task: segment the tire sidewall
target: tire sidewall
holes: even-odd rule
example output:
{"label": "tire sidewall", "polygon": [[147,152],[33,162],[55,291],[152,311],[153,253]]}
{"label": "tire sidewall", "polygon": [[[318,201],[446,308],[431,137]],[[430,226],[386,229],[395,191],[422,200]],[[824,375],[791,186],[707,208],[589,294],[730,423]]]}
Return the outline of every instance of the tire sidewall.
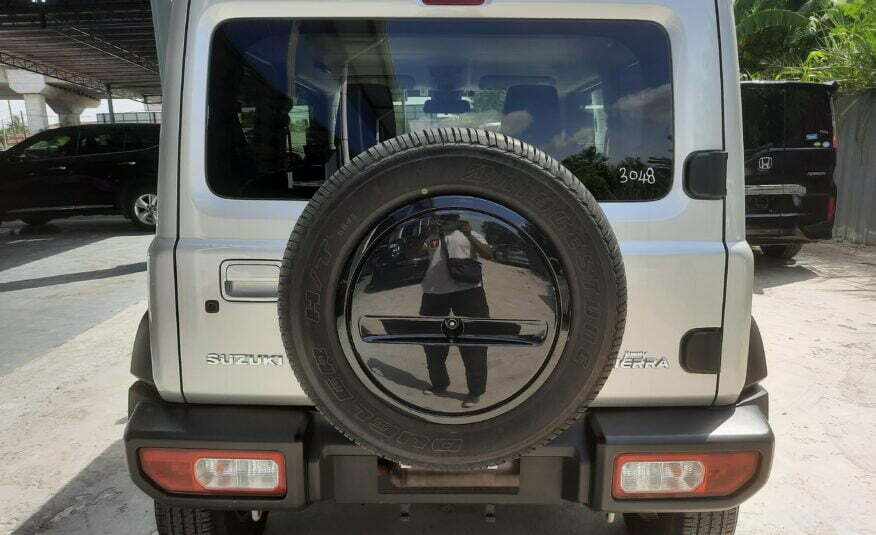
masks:
{"label": "tire sidewall", "polygon": [[[296,376],[330,421],[362,445],[392,459],[430,468],[477,468],[505,461],[543,443],[562,430],[599,391],[613,362],[622,312],[617,267],[609,252],[615,241],[607,244],[598,222],[607,226],[595,200],[581,186],[576,195],[568,183],[528,160],[475,145],[437,146],[419,147],[387,156],[357,172],[355,178],[343,179],[330,196],[323,198],[307,219],[313,225],[297,225],[281,278],[281,328]],[[337,333],[338,284],[348,260],[375,223],[395,208],[427,196],[464,195],[486,198],[516,211],[533,223],[556,247],[569,282],[571,329],[562,354],[544,384],[523,403],[492,419],[474,423],[450,425],[431,422],[391,407],[362,384],[343,352]]]}

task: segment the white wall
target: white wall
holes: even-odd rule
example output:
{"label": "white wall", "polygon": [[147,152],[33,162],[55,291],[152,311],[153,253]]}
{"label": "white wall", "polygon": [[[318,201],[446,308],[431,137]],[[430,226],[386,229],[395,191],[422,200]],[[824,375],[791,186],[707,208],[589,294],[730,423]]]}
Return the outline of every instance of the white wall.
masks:
{"label": "white wall", "polygon": [[[9,109],[11,103],[12,114],[18,115],[19,113],[26,114],[23,100],[11,100],[7,102],[6,100],[0,100],[0,124],[4,125],[8,125],[10,121]],[[114,112],[119,113],[126,112],[145,111],[145,106],[143,103],[126,99],[113,99],[114,108]],[[98,113],[109,113],[107,99],[102,99],[99,107],[86,109],[80,116],[81,123],[94,123]],[[58,122],[58,116],[52,111],[50,107],[47,107],[48,120],[50,125],[56,125]]]}

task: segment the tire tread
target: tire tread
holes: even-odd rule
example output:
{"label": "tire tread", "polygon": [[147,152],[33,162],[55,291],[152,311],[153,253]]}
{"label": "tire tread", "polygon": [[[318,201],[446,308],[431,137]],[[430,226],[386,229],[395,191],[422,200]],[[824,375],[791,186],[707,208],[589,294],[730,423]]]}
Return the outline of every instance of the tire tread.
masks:
{"label": "tire tread", "polygon": [[[285,347],[292,347],[292,334],[285,319],[289,315],[287,282],[293,270],[301,241],[312,225],[323,204],[347,181],[377,162],[408,151],[424,150],[437,145],[480,145],[490,150],[511,156],[523,164],[535,166],[555,176],[575,198],[580,206],[596,224],[600,237],[608,252],[616,282],[617,322],[609,353],[602,370],[589,394],[572,414],[541,440],[511,455],[481,465],[469,466],[464,469],[474,470],[494,464],[513,460],[549,443],[580,419],[606,382],[611,372],[623,338],[626,319],[626,282],[622,256],[609,223],[594,197],[572,172],[553,158],[529,144],[503,134],[478,129],[440,128],[405,134],[379,144],[358,155],[332,175],[319,189],[299,217],[285,249],[278,287],[278,305],[280,334]],[[303,372],[293,359],[288,359],[304,391],[326,419],[339,431],[353,442],[382,457],[395,461],[402,460],[378,451],[352,434],[346,426],[322,407],[319,399],[314,393]],[[435,469],[449,469],[435,465]]]}

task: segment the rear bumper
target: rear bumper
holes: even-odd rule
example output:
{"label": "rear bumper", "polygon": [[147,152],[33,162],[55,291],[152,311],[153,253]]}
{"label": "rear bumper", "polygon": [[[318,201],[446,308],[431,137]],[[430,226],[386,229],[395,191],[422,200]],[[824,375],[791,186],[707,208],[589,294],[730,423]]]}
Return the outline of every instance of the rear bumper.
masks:
{"label": "rear bumper", "polygon": [[746,195],[746,235],[748,243],[755,245],[802,243],[831,239],[834,223],[828,206],[832,197],[826,194],[816,194],[804,196],[784,195],[750,195]]}
{"label": "rear bumper", "polygon": [[795,243],[806,243],[832,239],[833,221],[821,221],[809,224],[802,224],[799,216],[794,214],[748,214],[746,218],[746,239],[749,244],[754,245],[788,244]]}
{"label": "rear bumper", "polygon": [[[772,459],[774,438],[767,421],[767,392],[756,385],[733,407],[595,409],[549,444],[522,457],[516,486],[497,488],[400,488],[393,485],[377,456],[349,441],[325,422],[319,414],[309,408],[195,405],[163,402],[151,386],[138,381],[130,390],[131,416],[124,439],[130,475],[139,488],[155,499],[176,506],[215,509],[257,510],[296,509],[320,501],[331,500],[341,503],[436,503],[545,504],[569,502],[586,504],[594,510],[620,512],[704,511],[726,509],[739,504],[763,486],[768,477]],[[144,447],[269,450],[282,452],[286,459],[287,495],[281,498],[243,498],[170,494],[157,487],[140,469],[137,450]],[[729,497],[644,500],[615,500],[611,495],[613,459],[620,453],[675,451],[679,452],[754,450],[760,454],[759,470],[747,485]]]}

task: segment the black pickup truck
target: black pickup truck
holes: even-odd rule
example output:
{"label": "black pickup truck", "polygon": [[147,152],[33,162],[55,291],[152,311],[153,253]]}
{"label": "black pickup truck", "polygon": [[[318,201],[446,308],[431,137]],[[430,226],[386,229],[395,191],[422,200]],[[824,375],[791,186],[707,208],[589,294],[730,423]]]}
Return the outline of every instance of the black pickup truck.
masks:
{"label": "black pickup truck", "polygon": [[766,255],[789,260],[798,253],[804,243],[831,238],[836,208],[836,188],[833,177],[836,159],[837,142],[832,100],[837,84],[829,83],[742,81],[742,100],[745,155],[747,239],[751,245],[759,246]]}

